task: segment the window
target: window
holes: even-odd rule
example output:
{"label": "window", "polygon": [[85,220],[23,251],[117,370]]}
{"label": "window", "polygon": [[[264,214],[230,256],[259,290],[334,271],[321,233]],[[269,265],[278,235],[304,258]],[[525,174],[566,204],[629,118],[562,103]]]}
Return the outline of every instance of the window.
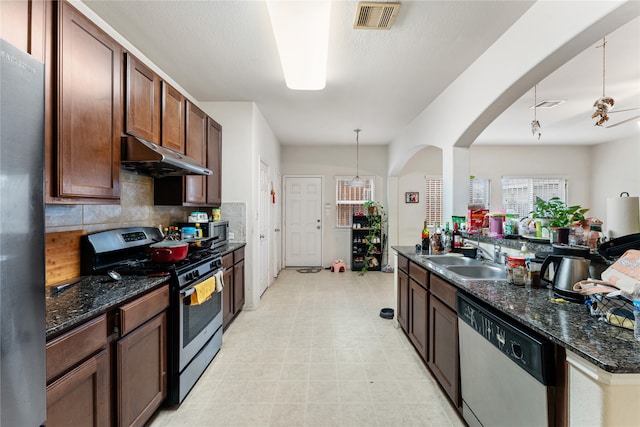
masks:
{"label": "window", "polygon": [[482,205],[484,209],[490,209],[490,180],[485,178],[476,178],[474,177],[470,179],[469,192],[469,205]]}
{"label": "window", "polygon": [[364,187],[354,188],[349,185],[353,177],[341,177],[336,179],[336,206],[337,216],[336,227],[352,227],[352,216],[357,213],[364,213],[364,202],[374,200],[374,185],[375,179],[372,177],[362,177],[365,183]]}
{"label": "window", "polygon": [[536,196],[546,200],[552,197],[559,197],[562,201],[566,202],[566,179],[560,178],[530,178],[504,177],[502,180],[502,205],[507,211],[517,213],[519,217],[523,217],[527,216],[529,212],[533,210]]}
{"label": "window", "polygon": [[431,225],[437,222],[442,223],[442,177],[425,177],[425,199],[424,197],[426,208],[425,217],[427,224]]}

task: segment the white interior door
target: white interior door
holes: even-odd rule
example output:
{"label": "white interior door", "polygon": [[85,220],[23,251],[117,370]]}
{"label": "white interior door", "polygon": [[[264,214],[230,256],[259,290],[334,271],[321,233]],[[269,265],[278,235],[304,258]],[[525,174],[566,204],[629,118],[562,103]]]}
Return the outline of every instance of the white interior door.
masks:
{"label": "white interior door", "polygon": [[262,295],[269,285],[269,253],[271,236],[270,231],[271,230],[270,223],[270,204],[271,192],[269,172],[269,166],[260,160],[260,191],[259,232],[259,248],[260,254],[259,256],[260,262],[258,295]]}
{"label": "white interior door", "polygon": [[282,267],[282,241],[283,233],[281,232],[282,226],[282,213],[281,209],[282,193],[281,175],[276,173],[276,178],[272,183],[273,189],[275,193],[272,197],[271,206],[273,231],[274,231],[272,242],[272,252],[271,261],[273,277],[277,277]]}
{"label": "white interior door", "polygon": [[322,266],[322,226],[321,217],[322,191],[322,177],[285,177],[285,266],[290,267],[307,267]]}

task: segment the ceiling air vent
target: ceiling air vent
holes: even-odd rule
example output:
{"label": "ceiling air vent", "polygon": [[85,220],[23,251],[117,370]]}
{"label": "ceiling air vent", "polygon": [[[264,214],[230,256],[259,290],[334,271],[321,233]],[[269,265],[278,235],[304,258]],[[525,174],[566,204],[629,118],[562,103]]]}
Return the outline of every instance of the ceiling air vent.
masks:
{"label": "ceiling air vent", "polygon": [[357,7],[355,20],[354,23],[354,29],[390,29],[393,23],[400,6],[400,3],[377,2],[359,2]]}
{"label": "ceiling air vent", "polygon": [[531,106],[530,109],[537,108],[548,108],[546,109],[552,108],[556,106],[565,102],[567,101],[565,100],[543,100],[534,105]]}

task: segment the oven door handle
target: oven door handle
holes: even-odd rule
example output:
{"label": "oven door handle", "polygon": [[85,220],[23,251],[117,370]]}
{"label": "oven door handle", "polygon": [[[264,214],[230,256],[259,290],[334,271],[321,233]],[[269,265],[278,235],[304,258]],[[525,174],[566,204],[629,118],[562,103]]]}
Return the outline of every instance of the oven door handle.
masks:
{"label": "oven door handle", "polygon": [[[191,295],[195,292],[195,286],[198,284],[195,284],[190,287],[182,290],[180,290],[180,293],[183,298],[187,297]],[[219,268],[210,273],[205,276],[204,276],[197,282],[199,283],[203,281],[208,279],[216,274],[221,271],[224,271],[224,268]]]}

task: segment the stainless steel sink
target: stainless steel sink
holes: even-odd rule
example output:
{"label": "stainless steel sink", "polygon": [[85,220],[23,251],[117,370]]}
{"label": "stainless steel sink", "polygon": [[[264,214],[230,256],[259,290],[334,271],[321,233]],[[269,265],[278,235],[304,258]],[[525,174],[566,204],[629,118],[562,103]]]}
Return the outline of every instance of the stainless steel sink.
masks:
{"label": "stainless steel sink", "polygon": [[466,257],[441,255],[443,256],[430,256],[426,257],[427,260],[434,263],[447,267],[450,266],[474,266],[476,265],[481,266],[483,265],[481,261]]}
{"label": "stainless steel sink", "polygon": [[501,267],[500,267],[483,264],[481,265],[455,265],[447,266],[447,269],[459,276],[471,280],[506,280],[506,271]]}

